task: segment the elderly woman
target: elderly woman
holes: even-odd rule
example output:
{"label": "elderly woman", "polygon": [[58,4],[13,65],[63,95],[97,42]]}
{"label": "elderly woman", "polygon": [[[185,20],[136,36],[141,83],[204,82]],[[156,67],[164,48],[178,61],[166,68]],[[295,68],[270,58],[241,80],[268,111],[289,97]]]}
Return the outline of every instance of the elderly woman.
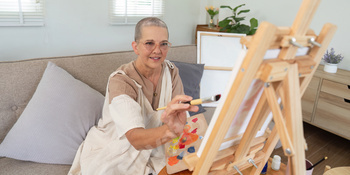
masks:
{"label": "elderly woman", "polygon": [[[180,135],[186,123],[186,111],[197,111],[198,107],[180,103],[182,101],[190,101],[192,97],[184,95],[182,83],[178,73],[178,69],[169,61],[165,60],[168,51],[171,45],[168,40],[169,35],[167,27],[164,22],[157,18],[149,17],[151,18],[145,18],[138,22],[135,29],[135,40],[132,44],[133,50],[138,56],[136,60],[122,66],[110,75],[109,82],[107,86],[103,115],[97,126],[91,128],[85,140],[79,148],[71,168],[69,174],[101,174],[105,175],[110,174],[116,175],[117,174],[152,174],[159,173],[166,164],[163,144]],[[162,106],[167,106],[166,110],[158,111],[154,110]]]}

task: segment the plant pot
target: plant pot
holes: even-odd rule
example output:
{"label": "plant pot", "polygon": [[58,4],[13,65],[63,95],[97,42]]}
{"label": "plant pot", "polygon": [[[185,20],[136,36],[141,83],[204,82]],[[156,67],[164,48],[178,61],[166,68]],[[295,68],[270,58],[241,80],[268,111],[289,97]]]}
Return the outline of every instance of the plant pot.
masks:
{"label": "plant pot", "polygon": [[325,63],[324,67],[324,71],[330,73],[336,73],[337,71],[337,66],[338,64]]}

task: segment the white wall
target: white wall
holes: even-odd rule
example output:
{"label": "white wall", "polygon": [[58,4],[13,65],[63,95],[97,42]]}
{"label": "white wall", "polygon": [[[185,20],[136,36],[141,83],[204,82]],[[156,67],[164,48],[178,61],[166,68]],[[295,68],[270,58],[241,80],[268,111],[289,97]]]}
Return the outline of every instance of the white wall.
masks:
{"label": "white wall", "polygon": [[[46,0],[46,25],[43,27],[0,27],[0,61],[4,61],[44,57],[48,57],[72,55],[128,50],[132,50],[131,43],[134,37],[134,25],[128,26],[112,26],[108,24],[108,0],[101,0],[97,1],[91,0]],[[168,25],[170,33],[170,41],[175,45],[185,45],[194,43],[194,39],[195,27],[198,22],[198,16],[199,10],[198,5],[200,0],[166,0],[166,12],[164,20]]]}
{"label": "white wall", "polygon": [[[131,50],[131,42],[133,39],[134,26],[112,26],[108,25],[108,0],[95,1],[91,0],[46,0],[46,25],[43,27],[0,27],[0,61],[15,60],[33,58],[83,54],[127,50]],[[205,6],[212,5],[216,6],[225,5],[235,6],[245,3],[245,7],[252,10],[247,16],[247,21],[252,17],[258,18],[259,22],[267,21],[278,26],[291,26],[296,15],[302,0],[237,0],[233,1],[223,0],[166,0],[166,14],[164,20],[168,25],[170,33],[170,41],[175,45],[181,45],[194,44],[195,25],[200,24],[205,24],[207,21],[207,14],[205,10]],[[350,31],[350,24],[347,19],[350,15],[350,11],[346,8],[350,6],[350,1],[344,0],[331,1],[329,0],[322,0],[311,25],[311,27],[318,35],[324,23],[329,22],[337,25],[338,29],[330,45],[336,49],[336,52],[341,53],[345,56],[344,60],[338,67],[350,70],[350,49],[347,48],[350,36],[347,32]],[[226,17],[229,14],[221,9],[219,19]]]}

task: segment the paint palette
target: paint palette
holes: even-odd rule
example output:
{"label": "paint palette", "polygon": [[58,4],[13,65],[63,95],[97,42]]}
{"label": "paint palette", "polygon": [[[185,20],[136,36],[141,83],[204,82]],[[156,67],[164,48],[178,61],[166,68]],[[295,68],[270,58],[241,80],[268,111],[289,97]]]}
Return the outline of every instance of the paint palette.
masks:
{"label": "paint palette", "polygon": [[200,114],[187,118],[187,122],[182,134],[178,137],[165,144],[166,164],[167,174],[171,174],[187,169],[187,167],[182,160],[184,156],[189,155],[187,154],[195,153],[198,149],[201,143],[207,129],[208,125],[205,119],[203,114]]}

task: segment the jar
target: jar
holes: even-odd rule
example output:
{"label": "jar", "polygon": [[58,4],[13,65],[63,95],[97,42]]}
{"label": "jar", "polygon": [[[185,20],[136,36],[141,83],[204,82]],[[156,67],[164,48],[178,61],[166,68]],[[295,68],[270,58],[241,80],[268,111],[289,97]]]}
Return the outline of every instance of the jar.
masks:
{"label": "jar", "polygon": [[272,162],[271,167],[273,170],[278,171],[280,168],[281,161],[281,157],[277,155],[274,155]]}

